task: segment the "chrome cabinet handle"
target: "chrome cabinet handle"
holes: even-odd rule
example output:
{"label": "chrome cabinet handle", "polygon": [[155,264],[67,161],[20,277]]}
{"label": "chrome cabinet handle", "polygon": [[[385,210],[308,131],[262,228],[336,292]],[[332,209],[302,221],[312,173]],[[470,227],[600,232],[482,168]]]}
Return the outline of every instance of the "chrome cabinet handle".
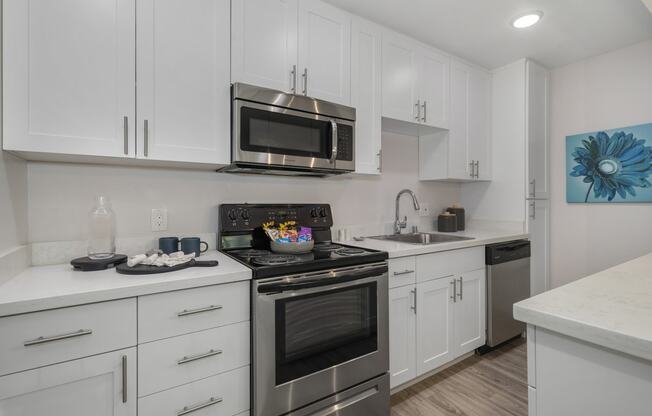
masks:
{"label": "chrome cabinet handle", "polygon": [[332,129],[332,133],[331,137],[332,143],[332,149],[330,161],[331,164],[335,164],[337,158],[338,150],[338,126],[335,120],[330,120],[330,122]]}
{"label": "chrome cabinet handle", "polygon": [[206,358],[213,356],[222,354],[223,352],[224,351],[220,350],[211,349],[211,350],[205,353],[200,354],[192,356],[185,356],[181,359],[177,361],[177,364],[180,365]]}
{"label": "chrome cabinet handle", "polygon": [[425,122],[427,121],[427,101],[424,100],[422,107],[423,107],[423,114],[422,121]]}
{"label": "chrome cabinet handle", "polygon": [[90,329],[79,329],[78,331],[47,337],[41,336],[35,339],[26,341],[24,342],[24,346],[26,347],[55,341],[73,338],[91,334],[94,332]]}
{"label": "chrome cabinet handle", "polygon": [[124,154],[128,156],[129,150],[129,143],[128,122],[128,116],[124,116],[123,119],[123,130],[124,150]]}
{"label": "chrome cabinet handle", "polygon": [[292,69],[290,72],[291,92],[296,95],[297,79],[296,65],[294,65],[293,64]]}
{"label": "chrome cabinet handle", "polygon": [[531,186],[530,196],[533,197],[537,196],[536,195],[536,179],[532,179],[529,183]]}
{"label": "chrome cabinet handle", "polygon": [[220,398],[211,397],[208,401],[194,405],[190,406],[186,406],[181,410],[177,412],[177,416],[181,416],[186,415],[199,410],[219,403],[224,399]]}
{"label": "chrome cabinet handle", "polygon": [[475,177],[475,161],[472,160],[469,164],[470,166],[470,177],[473,178]]}
{"label": "chrome cabinet handle", "polygon": [[457,279],[454,279],[449,283],[453,285],[453,291],[451,297],[450,295],[450,299],[452,299],[455,304],[457,300]]}
{"label": "chrome cabinet handle", "polygon": [[377,154],[379,161],[377,169],[380,172],[382,172],[382,149],[380,149]]}
{"label": "chrome cabinet handle", "polygon": [[412,309],[415,314],[417,313],[417,290],[416,288],[410,291],[410,292],[413,296],[413,303],[411,307],[411,311]]}
{"label": "chrome cabinet handle", "polygon": [[416,109],[416,114],[415,119],[418,121],[420,121],[421,117],[421,103],[418,99],[415,105]]}
{"label": "chrome cabinet handle", "polygon": [[304,71],[302,75],[303,81],[303,95],[307,95],[308,89],[308,69],[304,67]]}
{"label": "chrome cabinet handle", "polygon": [[460,290],[458,295],[461,302],[463,299],[463,277],[460,277],[459,280],[460,285],[459,286]]}
{"label": "chrome cabinet handle", "polygon": [[177,313],[178,318],[179,317],[186,316],[196,314],[210,311],[219,310],[223,308],[222,305],[210,305],[210,306],[194,309],[185,309],[182,311]]}
{"label": "chrome cabinet handle", "polygon": [[404,275],[413,273],[415,272],[414,270],[410,270],[406,269],[406,270],[399,272],[393,272],[393,275],[396,276]]}
{"label": "chrome cabinet handle", "polygon": [[537,219],[536,218],[536,200],[530,200],[529,207],[530,205],[531,211],[530,218],[533,220]]}
{"label": "chrome cabinet handle", "polygon": [[121,363],[122,365],[122,403],[126,403],[128,398],[127,393],[127,381],[128,377],[127,370],[128,372],[127,363],[127,356],[123,354]]}
{"label": "chrome cabinet handle", "polygon": [[475,161],[475,178],[479,178],[479,161]]}
{"label": "chrome cabinet handle", "polygon": [[149,120],[145,119],[143,128],[144,132],[144,157],[148,157],[149,137],[148,130],[148,121]]}

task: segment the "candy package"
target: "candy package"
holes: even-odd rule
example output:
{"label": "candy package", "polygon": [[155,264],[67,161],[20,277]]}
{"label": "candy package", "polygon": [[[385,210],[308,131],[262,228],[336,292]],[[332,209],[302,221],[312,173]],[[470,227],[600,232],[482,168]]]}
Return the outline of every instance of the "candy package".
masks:
{"label": "candy package", "polygon": [[269,221],[261,226],[271,240],[280,243],[298,243],[312,241],[312,229],[308,227],[303,227],[297,226],[295,221],[289,221],[276,225],[274,221]]}

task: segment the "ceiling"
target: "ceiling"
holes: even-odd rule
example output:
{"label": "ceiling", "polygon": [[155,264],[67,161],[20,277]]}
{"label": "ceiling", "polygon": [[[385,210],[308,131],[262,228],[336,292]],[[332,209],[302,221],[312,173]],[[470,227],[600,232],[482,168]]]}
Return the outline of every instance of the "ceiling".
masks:
{"label": "ceiling", "polygon": [[[325,0],[334,5],[406,34],[451,53],[491,69],[505,65],[524,57],[532,58],[551,68],[560,66],[652,38],[652,14],[640,0]],[[545,14],[540,23],[530,28],[518,30],[511,27],[511,19],[521,13],[540,9]],[[648,4],[652,4],[652,0],[642,0]]]}

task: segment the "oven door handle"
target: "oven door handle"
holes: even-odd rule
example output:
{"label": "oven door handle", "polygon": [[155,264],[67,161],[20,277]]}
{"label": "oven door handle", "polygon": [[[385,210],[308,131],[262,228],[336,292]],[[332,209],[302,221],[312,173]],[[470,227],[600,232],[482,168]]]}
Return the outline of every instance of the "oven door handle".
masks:
{"label": "oven door handle", "polygon": [[326,273],[320,277],[304,281],[290,282],[284,282],[264,284],[258,287],[257,291],[262,294],[271,293],[277,293],[287,291],[292,291],[327,286],[350,282],[370,277],[380,276],[388,272],[388,265],[381,266],[355,271],[338,276],[334,276]]}

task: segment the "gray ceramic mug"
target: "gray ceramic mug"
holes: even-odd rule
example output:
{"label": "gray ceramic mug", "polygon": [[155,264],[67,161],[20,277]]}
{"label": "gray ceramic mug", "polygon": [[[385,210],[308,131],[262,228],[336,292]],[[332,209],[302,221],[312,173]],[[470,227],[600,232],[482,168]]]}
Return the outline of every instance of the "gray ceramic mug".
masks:
{"label": "gray ceramic mug", "polygon": [[[186,254],[195,253],[195,257],[199,257],[203,253],[207,251],[209,246],[206,242],[202,241],[197,237],[188,237],[180,239],[181,250]],[[204,245],[204,249],[202,251],[201,246]]]}

